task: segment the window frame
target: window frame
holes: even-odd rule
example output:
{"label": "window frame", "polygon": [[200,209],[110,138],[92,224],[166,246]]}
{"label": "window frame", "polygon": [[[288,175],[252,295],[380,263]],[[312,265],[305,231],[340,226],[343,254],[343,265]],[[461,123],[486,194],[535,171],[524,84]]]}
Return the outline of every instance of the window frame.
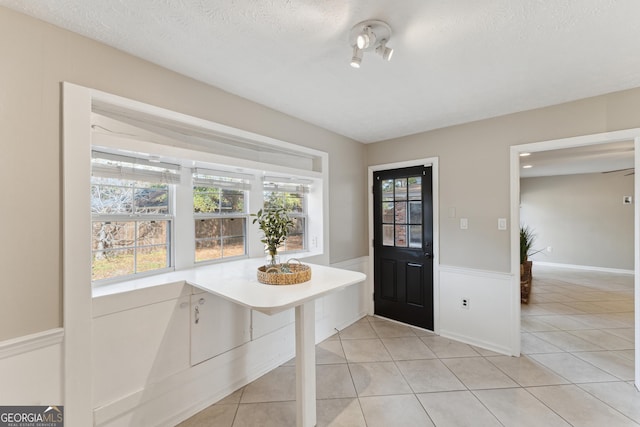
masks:
{"label": "window frame", "polygon": [[[194,243],[193,262],[195,266],[228,261],[240,259],[248,257],[248,231],[250,186],[242,182],[237,182],[238,186],[244,188],[229,188],[243,193],[243,202],[244,208],[242,213],[238,212],[226,213],[222,212],[221,205],[219,207],[218,212],[195,212],[195,206],[192,205],[194,235],[193,238]],[[197,221],[208,219],[239,219],[243,220],[243,254],[225,257],[224,254],[224,241],[225,237],[231,237],[222,235],[223,228],[220,224],[220,235],[219,235],[221,258],[208,259],[197,261],[197,243],[206,239],[198,239],[195,230]],[[194,168],[192,171],[192,182],[191,186],[192,196],[192,201],[195,200],[197,186],[198,187],[214,189],[218,190],[220,199],[222,198],[222,193],[225,189],[222,183],[225,178],[234,178],[227,175],[220,174],[212,175],[200,171]],[[211,177],[211,183],[195,182],[197,174]],[[221,185],[216,185],[214,181],[219,181]]]}
{"label": "window frame", "polygon": [[[98,286],[126,281],[173,271],[175,266],[175,221],[176,217],[175,200],[175,184],[163,184],[167,186],[167,201],[168,213],[164,214],[154,213],[155,214],[141,213],[137,213],[133,211],[129,214],[125,213],[109,214],[91,212],[91,217],[90,221],[92,230],[95,223],[104,222],[133,222],[135,235],[134,244],[128,247],[108,250],[118,252],[132,249],[134,258],[133,265],[134,272],[130,274],[119,275],[106,278],[93,280],[93,269],[94,255],[97,250],[93,249],[93,230],[91,236],[91,266],[92,278],[91,282],[93,286]],[[138,227],[138,223],[147,221],[167,221],[167,237],[165,245],[139,245]],[[137,272],[138,260],[137,256],[138,250],[147,247],[153,247],[166,246],[167,263],[166,267],[139,272]],[[145,188],[134,185],[130,187],[110,184],[95,184],[92,176],[90,180],[90,188],[95,185],[116,186],[126,188],[130,188],[135,195],[135,188]],[[151,182],[149,181],[126,179],[124,181],[139,182]]]}

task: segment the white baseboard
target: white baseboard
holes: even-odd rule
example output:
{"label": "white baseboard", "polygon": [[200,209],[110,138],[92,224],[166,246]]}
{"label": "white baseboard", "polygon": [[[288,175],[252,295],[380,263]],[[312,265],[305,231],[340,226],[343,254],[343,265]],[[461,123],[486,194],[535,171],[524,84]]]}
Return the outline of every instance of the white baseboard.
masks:
{"label": "white baseboard", "polygon": [[513,353],[511,349],[505,346],[497,345],[495,343],[477,339],[476,338],[441,329],[440,336],[461,342],[498,353],[511,356]]}
{"label": "white baseboard", "polygon": [[579,265],[569,264],[555,263],[539,261],[534,260],[534,264],[536,265],[553,267],[562,268],[583,270],[590,271],[604,272],[609,273],[626,274],[631,275],[635,274],[634,270],[611,268]]}

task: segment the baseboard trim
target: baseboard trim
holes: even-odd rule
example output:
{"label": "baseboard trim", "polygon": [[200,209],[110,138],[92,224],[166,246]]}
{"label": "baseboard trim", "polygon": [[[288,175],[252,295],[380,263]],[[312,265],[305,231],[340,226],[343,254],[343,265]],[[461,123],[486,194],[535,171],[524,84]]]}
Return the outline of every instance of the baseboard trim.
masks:
{"label": "baseboard trim", "polygon": [[553,267],[562,268],[573,269],[611,273],[624,274],[633,275],[635,274],[634,270],[611,268],[594,266],[590,266],[569,264],[555,263],[539,261],[534,261],[535,266],[536,265]]}
{"label": "baseboard trim", "polygon": [[0,342],[0,360],[31,352],[42,348],[62,344],[64,337],[64,328],[55,328],[44,331],[11,339]]}
{"label": "baseboard trim", "polygon": [[511,349],[507,348],[508,347],[497,346],[493,343],[487,342],[482,340],[478,340],[464,335],[457,334],[457,333],[445,330],[440,330],[440,336],[447,338],[484,349],[498,353],[504,355],[513,356]]}

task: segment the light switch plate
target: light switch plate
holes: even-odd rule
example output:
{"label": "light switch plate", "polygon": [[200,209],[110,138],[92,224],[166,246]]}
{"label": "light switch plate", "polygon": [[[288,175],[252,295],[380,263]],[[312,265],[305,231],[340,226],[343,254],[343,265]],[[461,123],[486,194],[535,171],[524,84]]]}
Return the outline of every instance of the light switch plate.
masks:
{"label": "light switch plate", "polygon": [[498,218],[498,230],[507,230],[507,219],[505,218]]}
{"label": "light switch plate", "polygon": [[466,230],[467,228],[468,230],[468,219],[466,218],[460,218],[460,229]]}

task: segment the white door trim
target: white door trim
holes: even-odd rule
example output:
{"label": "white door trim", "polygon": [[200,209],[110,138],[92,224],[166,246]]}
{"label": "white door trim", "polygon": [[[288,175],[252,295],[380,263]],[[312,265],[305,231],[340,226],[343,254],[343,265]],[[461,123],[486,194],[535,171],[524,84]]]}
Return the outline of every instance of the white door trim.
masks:
{"label": "white door trim", "polygon": [[[513,323],[512,346],[515,354],[520,354],[520,328],[521,312],[520,308],[519,237],[520,213],[519,207],[520,195],[520,152],[535,152],[632,140],[635,141],[635,169],[640,171],[640,128],[623,130],[559,139],[510,146],[510,191],[511,227],[510,232],[511,254],[511,270],[513,278]],[[634,268],[635,328],[635,385],[640,391],[640,336],[640,270],[640,264],[638,260],[640,253],[640,209],[635,208],[634,213],[634,238],[635,264]],[[636,204],[640,195],[640,174],[636,174],[634,180]]]}
{"label": "white door trim", "polygon": [[367,311],[369,315],[374,315],[374,303],[373,299],[374,285],[373,275],[374,273],[374,249],[373,245],[374,233],[373,206],[373,173],[378,171],[398,169],[423,165],[432,167],[432,188],[433,210],[433,288],[434,332],[439,335],[440,323],[440,303],[439,280],[439,171],[439,157],[431,157],[427,158],[386,164],[374,165],[368,167],[368,199],[369,213],[368,217],[369,239],[369,252],[368,275],[371,279],[367,281],[369,288],[365,292],[369,297]]}

